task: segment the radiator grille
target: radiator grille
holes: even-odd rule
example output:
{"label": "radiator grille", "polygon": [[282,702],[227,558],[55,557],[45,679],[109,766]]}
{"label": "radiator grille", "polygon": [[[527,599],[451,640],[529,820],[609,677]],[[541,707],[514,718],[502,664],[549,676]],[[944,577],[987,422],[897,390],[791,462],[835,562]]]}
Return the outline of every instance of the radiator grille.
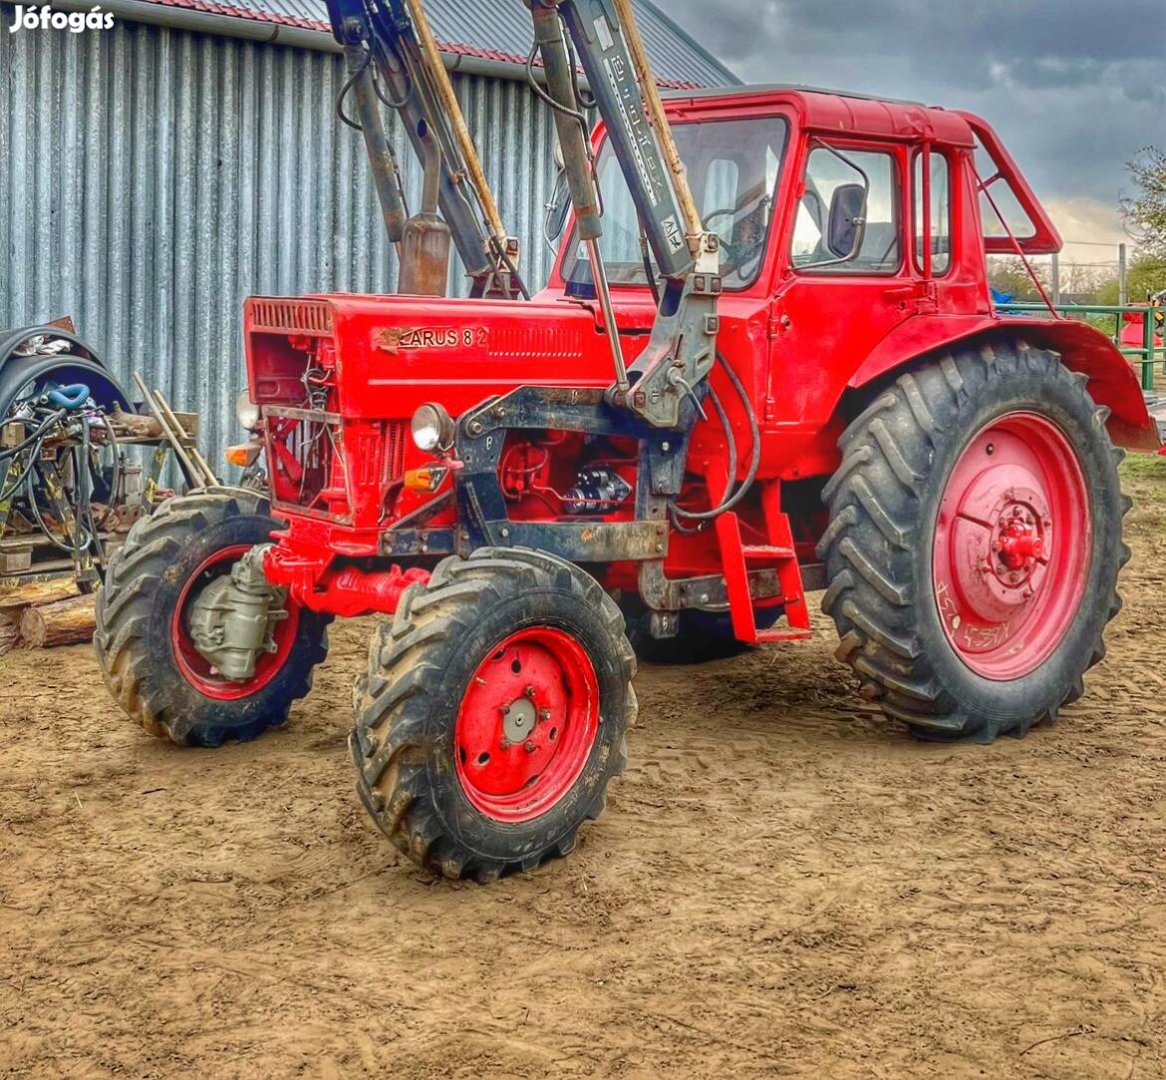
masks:
{"label": "radiator grille", "polygon": [[357,518],[373,514],[379,521],[389,492],[399,486],[404,470],[409,422],[400,420],[346,423],[340,415],[321,411],[268,405],[265,409],[269,473],[274,504],[297,512],[350,524]]}
{"label": "radiator grille", "polygon": [[250,306],[252,329],[282,333],[299,333],[313,335],[332,336],[332,311],[328,304],[322,301],[251,299]]}
{"label": "radiator grille", "polygon": [[390,480],[400,479],[404,473],[404,465],[406,434],[409,428],[409,423],[402,421],[389,421],[385,427],[387,473]]}

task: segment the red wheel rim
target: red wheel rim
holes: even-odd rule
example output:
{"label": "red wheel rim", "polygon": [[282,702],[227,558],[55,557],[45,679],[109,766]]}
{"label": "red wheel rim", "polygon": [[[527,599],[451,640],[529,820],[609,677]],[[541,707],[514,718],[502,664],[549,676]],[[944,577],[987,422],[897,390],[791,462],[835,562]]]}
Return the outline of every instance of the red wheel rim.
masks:
{"label": "red wheel rim", "polygon": [[972,671],[995,682],[1022,678],[1042,665],[1062,641],[1082,603],[1091,553],[1092,535],[1087,486],[1077,454],[1065,433],[1043,415],[1018,411],[993,421],[976,435],[957,461],[941,500],[935,533],[933,573],[936,601],[947,638],[958,656]]}
{"label": "red wheel rim", "polygon": [[218,674],[196,648],[189,630],[190,608],[208,584],[231,571],[234,565],[253,545],[242,544],[220,549],[203,562],[187,580],[174,611],[171,626],[171,636],[175,658],[181,673],[187,681],[206,697],[226,701],[239,700],[253,695],[272,681],[287,660],[296,639],[299,619],[299,607],[290,601],[285,605],[289,616],[275,623],[272,635],[277,651],[261,655],[257,662],[254,677],[243,683],[231,681]]}
{"label": "red wheel rim", "polygon": [[454,747],[457,776],[467,800],[478,810],[492,819],[507,822],[525,822],[549,810],[570,791],[585,767],[599,730],[599,688],[594,666],[580,643],[566,632],[547,626],[516,631],[495,647],[471,677],[455,722]]}

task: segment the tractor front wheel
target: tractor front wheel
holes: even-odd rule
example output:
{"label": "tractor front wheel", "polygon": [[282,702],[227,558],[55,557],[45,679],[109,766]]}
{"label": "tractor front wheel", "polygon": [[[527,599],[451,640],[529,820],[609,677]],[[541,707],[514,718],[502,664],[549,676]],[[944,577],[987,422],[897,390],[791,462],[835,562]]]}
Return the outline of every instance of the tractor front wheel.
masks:
{"label": "tractor front wheel", "polygon": [[1121,521],[1130,503],[1121,494],[1117,467],[1122,452],[1114,448],[1105,429],[1106,412],[1089,397],[1083,376],[1073,374],[1051,353],[1012,343],[998,343],[921,365],[884,392],[851,424],[841,439],[842,465],[823,491],[831,521],[818,549],[829,578],[823,609],[834,618],[841,638],[838,656],[858,673],[862,694],[905,722],[922,738],[991,740],[1001,733],[1021,734],[1083,693],[1083,673],[1104,656],[1103,630],[1121,606],[1115,586],[1129,552],[1121,538]]}
{"label": "tractor front wheel", "polygon": [[267,501],[257,492],[238,489],[207,489],[163,503],[153,515],[135,524],[122,547],[114,553],[97,600],[97,627],[94,640],[98,661],[108,688],[127,714],[151,734],[185,746],[215,747],[228,740],[248,741],[287,720],[292,703],[310,691],[313,668],[327,656],[327,618],[284,600],[285,615],[275,623],[269,651],[258,659],[252,679],[240,683],[222,677],[195,648],[190,619],[201,594],[217,579],[230,574],[236,562],[254,546],[268,542],[279,523],[269,515]]}
{"label": "tractor front wheel", "polygon": [[375,821],[397,848],[436,875],[489,881],[516,869],[529,869],[573,849],[579,827],[603,811],[608,784],[626,764],[625,733],[636,714],[635,661],[619,609],[596,581],[573,565],[540,551],[482,549],[468,559],[450,558],[439,565],[427,585],[413,585],[404,595],[392,622],[383,623],[372,637],[368,673],[357,680],[355,729],[349,741],[358,772],[358,793]]}

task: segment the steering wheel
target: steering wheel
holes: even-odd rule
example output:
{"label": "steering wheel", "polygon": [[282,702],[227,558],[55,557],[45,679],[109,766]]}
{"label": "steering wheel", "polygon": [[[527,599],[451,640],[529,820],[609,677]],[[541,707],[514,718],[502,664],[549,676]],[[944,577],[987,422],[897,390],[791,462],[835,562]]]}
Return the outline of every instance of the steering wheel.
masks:
{"label": "steering wheel", "polygon": [[[767,229],[764,223],[759,223],[756,238],[751,242],[736,242],[721,238],[720,244],[724,257],[725,270],[737,270],[757,254],[764,243]],[[706,231],[715,231],[710,226],[716,219],[727,216],[744,220],[754,213],[768,201],[768,196],[762,195],[743,207],[729,207],[713,210],[703,219],[703,225]]]}
{"label": "steering wheel", "polygon": [[[726,265],[736,267],[740,265],[743,260],[736,244],[727,239],[720,238],[720,246],[725,257]],[[711,228],[712,222],[720,217],[729,216],[735,217],[740,211],[735,207],[713,210],[704,218],[703,225],[706,231],[716,231]]]}

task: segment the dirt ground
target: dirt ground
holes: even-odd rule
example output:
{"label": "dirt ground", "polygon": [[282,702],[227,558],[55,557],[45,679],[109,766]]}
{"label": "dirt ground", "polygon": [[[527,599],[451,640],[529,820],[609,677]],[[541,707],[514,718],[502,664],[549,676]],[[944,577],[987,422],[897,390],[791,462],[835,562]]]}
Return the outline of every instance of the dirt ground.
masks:
{"label": "dirt ground", "polygon": [[1058,726],[988,747],[924,745],[859,706],[823,622],[813,641],[690,669],[644,666],[636,683],[642,706],[628,773],[572,858],[488,887],[433,882],[397,857],[358,807],[345,748],[352,677],[362,663],[369,624],[340,626],[329,663],[286,731],[214,752],[180,751],[144,736],[107,699],[88,648],[13,654],[0,663],[0,1076],[413,1077],[1161,1077],[1166,1069],[1166,676],[1162,659],[1166,629],[1166,458],[1126,464],[1134,560],[1123,578],[1127,607],[1110,632],[1110,655]]}

